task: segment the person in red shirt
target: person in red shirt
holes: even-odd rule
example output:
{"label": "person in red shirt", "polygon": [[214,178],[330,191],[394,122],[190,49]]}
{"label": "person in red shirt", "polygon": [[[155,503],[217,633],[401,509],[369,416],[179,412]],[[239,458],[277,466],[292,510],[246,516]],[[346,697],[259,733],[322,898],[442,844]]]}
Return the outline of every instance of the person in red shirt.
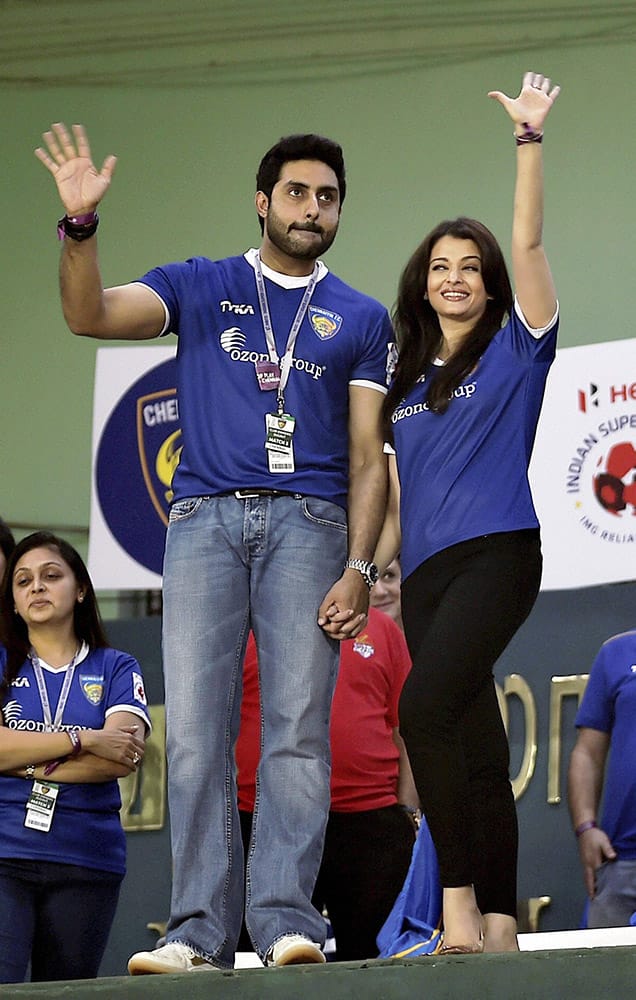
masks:
{"label": "person in red shirt", "polygon": [[[342,642],[339,672],[332,709],[330,733],[332,755],[331,806],[326,830],[324,851],[313,900],[317,909],[326,909],[335,934],[337,960],[369,959],[378,956],[376,937],[402,887],[409,865],[416,832],[415,820],[419,804],[404,744],[399,734],[397,709],[399,696],[411,663],[403,633],[387,614],[370,607],[368,624],[355,639]],[[250,635],[244,665],[241,728],[236,750],[239,809],[247,852],[249,848],[252,815],[257,799],[257,770],[261,742],[257,655],[254,638]],[[290,838],[302,836],[302,831],[289,830]]]}

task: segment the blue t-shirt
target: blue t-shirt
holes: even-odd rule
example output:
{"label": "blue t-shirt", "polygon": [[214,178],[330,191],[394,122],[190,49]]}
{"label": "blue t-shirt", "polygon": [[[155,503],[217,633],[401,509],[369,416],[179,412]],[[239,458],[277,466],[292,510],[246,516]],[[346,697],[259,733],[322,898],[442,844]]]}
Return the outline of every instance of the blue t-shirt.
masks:
{"label": "blue t-shirt", "polygon": [[575,720],[575,726],[594,729],[610,735],[610,746],[604,786],[602,826],[621,860],[636,860],[636,631],[629,631],[610,638],[602,646],[593,664],[583,698]]}
{"label": "blue t-shirt", "polygon": [[[119,815],[121,800],[117,780],[95,783],[60,783],[51,829],[47,832],[25,828],[26,806],[33,782],[22,778],[0,775],[0,857],[49,861],[83,866],[123,874],[125,870],[125,838]],[[119,710],[135,714],[150,728],[141,670],[136,660],[128,654],[111,648],[101,648],[90,651],[85,646],[77,662],[62,718],[61,729],[102,729],[106,718]],[[6,727],[21,731],[44,732],[44,717],[39,690],[31,661],[27,659],[2,703],[3,722]],[[55,670],[41,663],[51,711],[54,717],[67,668]],[[0,645],[0,672],[4,670],[7,651]]]}
{"label": "blue t-shirt", "polygon": [[436,414],[426,408],[427,382],[435,373],[436,366],[431,365],[391,416],[401,489],[401,558],[403,579],[432,555],[456,543],[487,534],[537,527],[538,523],[531,496],[527,473],[549,368],[555,356],[557,315],[542,336],[532,336],[516,304],[511,316],[491,341],[472,373],[458,386],[445,414]]}
{"label": "blue t-shirt", "polygon": [[[350,384],[365,385],[386,393],[388,346],[392,336],[387,310],[377,302],[346,285],[320,264],[319,278],[296,342],[293,365],[285,393],[285,410],[297,419],[293,437],[295,472],[269,473],[265,447],[265,414],[276,411],[276,392],[259,390],[254,362],[269,359],[259,306],[253,263],[256,250],[245,255],[216,261],[200,257],[154,269],[140,280],[158,295],[166,310],[165,330],[178,334],[177,371],[178,404],[184,444],[172,485],[175,500],[223,493],[237,488],[254,487],[279,489],[313,495],[346,507],[348,483],[348,400]],[[285,352],[288,335],[309,279],[280,275],[263,266],[267,296],[279,357]]]}

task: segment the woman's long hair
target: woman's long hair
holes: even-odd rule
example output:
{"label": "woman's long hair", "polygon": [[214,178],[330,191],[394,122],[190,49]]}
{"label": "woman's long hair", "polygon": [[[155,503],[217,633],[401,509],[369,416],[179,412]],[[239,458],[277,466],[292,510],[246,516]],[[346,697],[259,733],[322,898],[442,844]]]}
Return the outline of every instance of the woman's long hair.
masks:
{"label": "woman's long hair", "polygon": [[428,273],[432,251],[438,240],[445,236],[474,241],[479,248],[484,286],[489,297],[484,314],[479,318],[470,334],[430,382],[426,398],[429,409],[438,414],[445,413],[454,391],[474,368],[485,349],[500,328],[513,303],[513,294],[503,254],[495,237],[481,222],[465,217],[439,223],[425,238],[412,255],[401,276],[396,304],[392,315],[399,354],[393,380],[386,397],[383,410],[385,423],[390,432],[392,414],[399,402],[410,392],[427,365],[434,360],[441,346],[442,332],[437,314],[426,297]]}
{"label": "woman's long hair", "polygon": [[0,699],[4,695],[17,676],[28,654],[30,647],[27,624],[14,610],[13,587],[13,576],[19,560],[29,551],[40,547],[55,550],[67,564],[84,593],[83,601],[74,603],[74,630],[77,638],[86,642],[91,649],[109,646],[102,622],[93,586],[87,569],[80,555],[69,543],[49,532],[41,531],[29,535],[18,542],[8,561],[0,595],[0,639],[7,650],[7,660],[3,676],[0,682]]}

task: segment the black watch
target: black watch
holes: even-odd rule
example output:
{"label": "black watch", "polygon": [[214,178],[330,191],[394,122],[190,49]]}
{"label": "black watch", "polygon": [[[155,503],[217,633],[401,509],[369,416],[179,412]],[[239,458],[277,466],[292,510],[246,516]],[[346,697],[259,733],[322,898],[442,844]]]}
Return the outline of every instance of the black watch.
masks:
{"label": "black watch", "polygon": [[363,577],[370,590],[379,578],[378,568],[373,562],[369,562],[361,559],[353,558],[355,559],[348,559],[345,564],[345,568],[351,568],[357,570]]}

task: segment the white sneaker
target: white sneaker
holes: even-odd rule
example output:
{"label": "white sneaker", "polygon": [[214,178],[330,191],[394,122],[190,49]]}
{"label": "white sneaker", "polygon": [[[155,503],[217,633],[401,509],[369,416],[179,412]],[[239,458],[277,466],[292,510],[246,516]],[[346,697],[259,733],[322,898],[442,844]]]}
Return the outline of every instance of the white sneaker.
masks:
{"label": "white sneaker", "polygon": [[269,953],[266,965],[271,966],[283,966],[293,964],[318,963],[324,963],[326,959],[319,945],[300,934],[287,934],[276,942]]}
{"label": "white sneaker", "polygon": [[152,951],[135,953],[128,962],[128,971],[129,975],[164,974],[187,972],[210,971],[218,971],[216,966],[196,954],[189,946],[179,943],[168,943]]}

